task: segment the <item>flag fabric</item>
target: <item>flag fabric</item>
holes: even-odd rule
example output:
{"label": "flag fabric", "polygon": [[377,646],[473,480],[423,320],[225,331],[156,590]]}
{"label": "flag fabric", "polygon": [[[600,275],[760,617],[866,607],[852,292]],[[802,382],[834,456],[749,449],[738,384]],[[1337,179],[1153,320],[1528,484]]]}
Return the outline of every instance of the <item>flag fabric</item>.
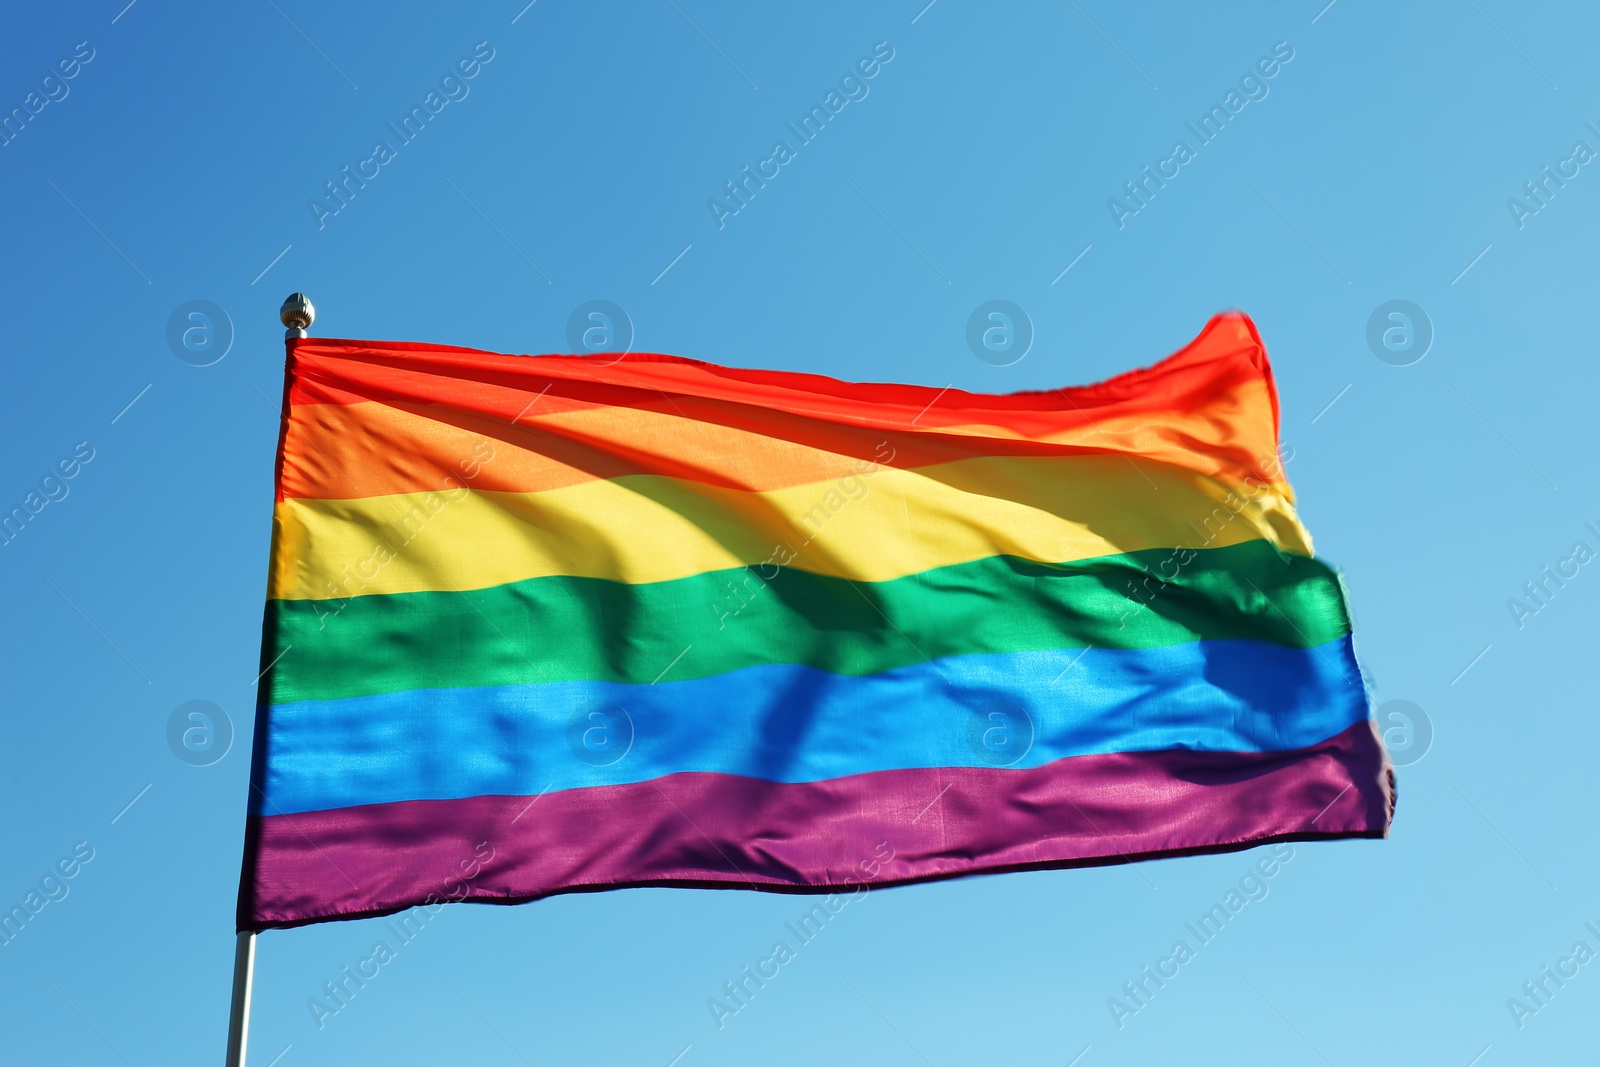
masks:
{"label": "flag fabric", "polygon": [[1249,318],[1228,313],[1167,360],[1090,387],[999,395],[731,368],[662,355],[524,357],[413,343],[289,340],[239,927],[257,929],[376,914],[448,900],[512,903],[567,892],[653,885],[830,893],[985,872],[1071,867],[1242,848],[1261,841],[1385,836],[1393,810],[1393,777],[1372,723],[1340,576],[1314,557],[1279,455],[1277,397],[1265,351]]}

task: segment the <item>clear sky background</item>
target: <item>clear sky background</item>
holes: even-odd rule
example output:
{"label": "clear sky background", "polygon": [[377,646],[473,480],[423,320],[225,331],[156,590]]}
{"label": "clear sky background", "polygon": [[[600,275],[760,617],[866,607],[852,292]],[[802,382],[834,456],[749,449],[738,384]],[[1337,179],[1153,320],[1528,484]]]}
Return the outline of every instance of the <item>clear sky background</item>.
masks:
{"label": "clear sky background", "polygon": [[[223,1054],[281,381],[280,301],[294,289],[312,296],[318,336],[429,341],[526,354],[568,350],[568,316],[594,298],[625,309],[640,348],[732,364],[997,391],[1086,383],[1166,356],[1224,308],[1252,313],[1275,363],[1292,481],[1320,553],[1345,573],[1374,700],[1410,700],[1421,712],[1383,724],[1403,753],[1391,840],[1301,844],[1256,900],[1120,1030],[1106,1006],[1268,851],[890,889],[851,905],[721,1031],[706,1007],[810,902],[756,893],[641,890],[445,910],[320,1031],[306,1003],[384,934],[382,920],[328,924],[260,937],[251,1063],[615,1064],[1008,1063],[1541,1064],[1594,1062],[1600,961],[1589,963],[1519,1029],[1506,1002],[1600,929],[1594,633],[1600,614],[1600,563],[1583,566],[1519,624],[1507,602],[1586,545],[1600,551],[1595,285],[1600,165],[1576,163],[1518,218],[1506,201],[1600,137],[1599,11],[1578,2],[1524,7],[1506,0],[994,5],[955,0],[741,6],[712,0],[367,5],[362,12],[293,0],[218,5],[98,0],[9,10],[0,44],[0,108],[54,95],[0,150],[7,388],[0,402],[0,506],[15,507],[82,441],[93,454],[1,555],[4,739],[0,744],[0,904],[18,903],[81,841],[94,855],[0,953],[0,1059],[9,1064],[210,1064]],[[894,58],[721,229],[706,203],[777,140],[882,41]],[[1026,358],[1002,368],[976,357],[964,336],[972,310],[994,298],[1020,305],[1036,334]],[[168,719],[189,700],[212,701],[232,720],[233,747],[208,767],[182,762],[168,745]],[[494,56],[409,145],[387,130],[482,40]],[[1293,55],[1208,145],[1187,130],[1281,42]],[[1107,201],[1183,139],[1196,155],[1120,227]],[[348,204],[319,223],[307,202],[384,139],[398,151]],[[1391,300],[1412,301],[1418,360],[1368,343],[1372,315]],[[193,300],[220,307],[212,349],[170,345],[167,324]],[[86,40],[72,79],[41,83]]]}

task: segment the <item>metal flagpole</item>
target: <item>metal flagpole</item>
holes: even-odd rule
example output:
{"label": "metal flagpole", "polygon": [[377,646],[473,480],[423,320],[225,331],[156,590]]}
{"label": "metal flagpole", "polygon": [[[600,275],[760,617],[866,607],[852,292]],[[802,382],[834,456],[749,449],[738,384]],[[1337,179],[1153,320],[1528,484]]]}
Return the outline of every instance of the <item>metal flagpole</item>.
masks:
{"label": "metal flagpole", "polygon": [[[226,1067],[246,1067],[246,1062],[256,940],[256,931],[240,931],[237,936],[226,1062]],[[297,292],[290,295],[280,308],[280,320],[286,328],[286,339],[306,337],[315,315],[314,307],[305,295]]]}
{"label": "metal flagpole", "polygon": [[256,936],[255,931],[242,931],[237,935],[236,954],[234,970],[226,1067],[245,1067],[248,1036]]}

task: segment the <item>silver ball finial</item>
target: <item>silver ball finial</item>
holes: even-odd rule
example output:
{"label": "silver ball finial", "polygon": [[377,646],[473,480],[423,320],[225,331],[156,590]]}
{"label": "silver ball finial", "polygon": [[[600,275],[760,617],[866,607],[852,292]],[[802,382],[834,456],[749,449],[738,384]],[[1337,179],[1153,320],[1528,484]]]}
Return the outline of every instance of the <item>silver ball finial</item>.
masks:
{"label": "silver ball finial", "polygon": [[307,337],[307,329],[314,322],[315,309],[304,293],[296,292],[286,298],[280,310],[280,319],[287,328],[286,338]]}

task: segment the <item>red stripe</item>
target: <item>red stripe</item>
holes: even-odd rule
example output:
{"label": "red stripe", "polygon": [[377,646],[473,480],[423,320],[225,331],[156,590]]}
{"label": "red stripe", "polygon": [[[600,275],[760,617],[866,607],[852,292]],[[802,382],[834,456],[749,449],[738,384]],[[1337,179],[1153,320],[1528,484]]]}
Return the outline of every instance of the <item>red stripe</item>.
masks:
{"label": "red stripe", "polygon": [[516,357],[450,346],[315,338],[291,342],[294,371],[291,405],[379,400],[396,404],[445,403],[497,414],[507,401],[506,390],[531,397],[551,386],[541,404],[557,405],[562,400],[673,411],[679,396],[765,407],[860,425],[904,429],[912,422],[928,430],[988,424],[1025,438],[1040,438],[1067,428],[1090,426],[1108,416],[1193,410],[1218,391],[1248,380],[1272,379],[1265,352],[1251,320],[1239,312],[1215,316],[1194,341],[1160,363],[1089,386],[998,395],[911,385],[845,382],[819,375],[725,367],[674,356],[634,353],[607,367],[590,358],[556,356]]}
{"label": "red stripe", "polygon": [[[1393,779],[1370,721],[1309,748],[1281,753],[1122,753],[1073,757],[1034,769],[950,768],[877,772],[816,783],[780,784],[720,774],[686,773],[634,784],[563,791],[542,796],[406,802],[250,819],[239,913],[240,928],[257,929],[394,912],[436,898],[507,904],[563,893],[651,885],[819,893],[866,884],[889,885],[1011,870],[1077,867],[1188,853],[1229,851],[1271,840],[1385,836],[1393,809]],[[892,849],[893,860],[863,868]]]}

